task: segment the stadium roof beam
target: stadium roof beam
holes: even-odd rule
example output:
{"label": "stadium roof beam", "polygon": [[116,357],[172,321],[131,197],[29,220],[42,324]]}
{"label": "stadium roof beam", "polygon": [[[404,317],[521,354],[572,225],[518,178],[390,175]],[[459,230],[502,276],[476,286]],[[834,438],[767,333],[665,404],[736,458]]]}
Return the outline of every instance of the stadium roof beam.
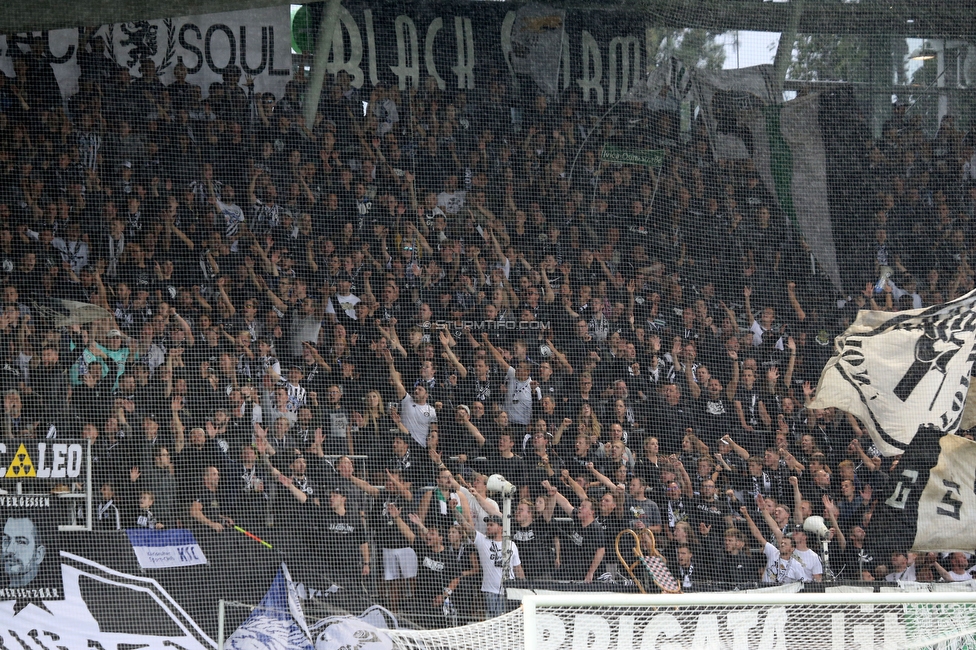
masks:
{"label": "stadium roof beam", "polygon": [[[882,34],[904,36],[960,38],[971,36],[972,26],[976,21],[976,4],[968,1],[950,0],[923,3],[916,0],[896,0],[889,2],[842,2],[818,0],[806,3],[797,32],[808,34]],[[70,3],[59,0],[32,0],[28,2],[9,2],[0,13],[0,32],[38,31],[68,27],[201,14],[281,5],[281,0],[164,0],[150,3],[143,0],[92,0]],[[624,8],[645,11],[659,23],[670,27],[694,27],[716,32],[739,30],[782,32],[788,27],[791,8],[789,3],[757,2],[753,0],[620,0],[611,6],[588,0],[557,0],[550,5],[581,10],[612,11]]]}

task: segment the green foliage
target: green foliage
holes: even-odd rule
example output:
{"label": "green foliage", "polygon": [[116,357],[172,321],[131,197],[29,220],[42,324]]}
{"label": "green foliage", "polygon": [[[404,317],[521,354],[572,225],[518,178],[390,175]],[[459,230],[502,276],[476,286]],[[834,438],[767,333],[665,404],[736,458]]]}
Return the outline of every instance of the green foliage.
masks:
{"label": "green foliage", "polygon": [[787,72],[787,79],[802,81],[826,81],[865,82],[869,81],[869,67],[868,63],[870,43],[867,38],[856,36],[810,35],[798,35],[793,58]]}
{"label": "green foliage", "polygon": [[670,30],[652,29],[652,43],[656,43],[656,49],[653,59],[658,64],[673,56],[689,67],[717,70],[721,70],[725,61],[725,51],[724,46],[716,41],[717,34],[698,29]]}
{"label": "green foliage", "polygon": [[911,85],[917,87],[928,88],[936,85],[938,73],[938,65],[935,59],[923,61],[921,66],[914,70],[911,76]]}

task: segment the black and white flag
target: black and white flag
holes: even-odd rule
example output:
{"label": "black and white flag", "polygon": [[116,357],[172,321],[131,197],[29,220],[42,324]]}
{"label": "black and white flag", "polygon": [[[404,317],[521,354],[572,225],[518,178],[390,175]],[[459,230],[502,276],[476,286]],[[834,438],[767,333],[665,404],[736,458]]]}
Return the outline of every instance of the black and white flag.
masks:
{"label": "black and white flag", "polygon": [[848,330],[835,341],[837,354],[825,365],[811,408],[835,407],[852,414],[860,420],[883,455],[892,456],[904,453],[920,428],[925,427],[945,435],[957,432],[965,409],[973,361],[973,349],[976,342],[976,290],[949,303],[922,309],[891,313],[886,312],[862,311]]}

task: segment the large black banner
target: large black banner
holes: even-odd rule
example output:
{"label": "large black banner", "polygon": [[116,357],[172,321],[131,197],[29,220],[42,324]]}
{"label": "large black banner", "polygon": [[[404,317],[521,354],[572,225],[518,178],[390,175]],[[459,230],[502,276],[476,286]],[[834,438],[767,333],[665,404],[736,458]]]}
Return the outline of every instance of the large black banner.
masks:
{"label": "large black banner", "polygon": [[344,71],[351,76],[354,88],[383,82],[397,85],[401,90],[423,87],[429,80],[442,90],[487,90],[492,80],[508,84],[515,78],[522,93],[537,89],[549,96],[575,89],[586,103],[609,104],[619,100],[655,64],[661,36],[649,14],[607,9],[562,9],[535,4],[489,3],[437,3],[405,5],[381,6],[351,3],[342,3],[327,70],[333,74]]}

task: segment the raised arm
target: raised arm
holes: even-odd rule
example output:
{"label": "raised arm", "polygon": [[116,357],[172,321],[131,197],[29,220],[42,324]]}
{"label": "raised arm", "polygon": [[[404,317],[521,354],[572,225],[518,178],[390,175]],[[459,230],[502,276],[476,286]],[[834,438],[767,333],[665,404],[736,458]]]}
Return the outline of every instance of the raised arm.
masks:
{"label": "raised arm", "polygon": [[750,531],[755,539],[763,546],[765,547],[767,540],[765,539],[749,513],[747,507],[741,505],[740,512],[746,521]]}
{"label": "raised arm", "polygon": [[553,356],[556,360],[558,364],[566,370],[567,374],[572,375],[574,371],[573,367],[568,360],[564,353],[558,350],[551,340],[547,338],[545,341],[546,345],[552,350]]}
{"label": "raised arm", "polygon": [[560,476],[563,483],[569,487],[581,502],[587,498],[586,490],[576,481],[570,476],[569,470],[563,469]]}
{"label": "raised arm", "polygon": [[[622,505],[622,497],[624,491],[620,485],[615,485],[611,479],[596,469],[595,464],[591,462],[587,464],[587,468],[598,482],[611,491],[618,505]],[[617,508],[616,513],[620,514],[621,510]]]}
{"label": "raised arm", "polygon": [[396,350],[398,354],[405,358],[409,355],[400,342],[397,334],[396,327],[397,320],[394,318],[389,321],[389,327],[384,328],[377,320],[376,327],[388,342],[392,350]]}
{"label": "raised arm", "polygon": [[304,505],[308,500],[308,495],[294,485],[292,479],[284,475],[276,468],[272,464],[268,463],[267,466],[272,475],[284,486],[285,486],[295,499]]}
{"label": "raised arm", "polygon": [[388,350],[384,350],[384,356],[387,362],[390,373],[390,378],[395,388],[398,400],[402,400],[406,396],[407,392],[403,385],[401,375],[396,368],[393,360],[392,353]]}
{"label": "raised arm", "polygon": [[380,494],[380,489],[372,485],[368,482],[351,474],[348,478],[353,484],[365,493],[374,498],[378,497]]}
{"label": "raised arm", "polygon": [[695,379],[693,372],[691,360],[689,362],[684,364],[684,377],[690,392],[693,399],[699,399],[702,391],[700,386]]}
{"label": "raised arm", "polygon": [[831,526],[831,530],[835,533],[836,538],[840,546],[841,551],[845,551],[847,544],[847,540],[842,530],[837,521],[839,510],[829,495],[823,494],[822,499],[825,513],[826,513]]}
{"label": "raised arm", "polygon": [[459,484],[457,480],[452,476],[451,482],[454,489],[465,495],[469,495],[474,498],[485,512],[491,516],[503,516],[495,502],[483,496],[469,486],[467,482],[462,478],[463,484]]}
{"label": "raised arm", "polygon": [[732,373],[731,378],[726,388],[726,394],[728,399],[734,401],[740,377],[740,370],[738,360],[738,356],[736,351],[729,350],[727,353],[732,363]]}
{"label": "raised arm", "polygon": [[550,521],[554,513],[555,504],[557,505],[567,514],[572,515],[574,508],[571,503],[567,500],[565,496],[560,493],[557,488],[548,481],[544,481],[541,486],[548,491],[549,499],[544,516],[547,522]]}
{"label": "raised arm", "polygon": [[444,349],[442,356],[449,364],[455,368],[461,379],[466,379],[468,372],[467,368],[460,362],[450,346],[450,336],[446,330],[440,330],[439,339]]}
{"label": "raised arm", "polygon": [[487,334],[483,332],[482,337],[484,344],[488,347],[489,351],[504,373],[507,373],[510,367],[511,367],[499,351],[491,342]]}
{"label": "raised arm", "polygon": [[176,396],[171,402],[171,414],[172,412],[171,425],[174,436],[174,451],[177,455],[181,453],[185,446],[185,428],[178,413],[182,407],[182,396]]}
{"label": "raised arm", "polygon": [[458,408],[460,422],[464,426],[480,448],[484,446],[486,442],[486,438],[477,426],[471,422],[467,411]]}
{"label": "raised arm", "polygon": [[777,547],[783,538],[783,532],[770,513],[765,498],[761,495],[757,495],[756,500],[757,505],[767,525],[773,532]]}
{"label": "raised arm", "polygon": [[743,287],[744,303],[744,307],[746,314],[750,327],[755,320],[754,315],[751,308],[751,302],[752,288],[748,286]]}
{"label": "raised arm", "polygon": [[690,498],[693,496],[693,484],[691,479],[682,462],[678,459],[676,455],[672,455],[671,460],[672,467],[677,468],[682,484],[682,492],[685,497]]}
{"label": "raised arm", "polygon": [[388,470],[385,471],[392,485],[396,492],[404,496],[409,501],[413,501],[413,496],[412,491],[409,485],[401,480],[400,478]]}
{"label": "raised arm", "polygon": [[749,452],[734,441],[731,436],[727,434],[721,438],[728,442],[734,453],[744,460],[748,460],[750,456]]}
{"label": "raised arm", "polygon": [[799,321],[805,321],[806,315],[796,295],[796,287],[795,282],[789,281],[787,284],[787,296],[796,316]]}
{"label": "raised arm", "polygon": [[[408,523],[401,518],[401,513],[399,507],[393,503],[387,504],[387,511],[395,523],[400,532],[408,541],[411,546],[416,538],[416,535],[411,528]],[[412,522],[415,517],[419,519],[418,515],[411,513],[409,516]],[[426,534],[426,529],[421,525],[419,525],[422,534]]]}

